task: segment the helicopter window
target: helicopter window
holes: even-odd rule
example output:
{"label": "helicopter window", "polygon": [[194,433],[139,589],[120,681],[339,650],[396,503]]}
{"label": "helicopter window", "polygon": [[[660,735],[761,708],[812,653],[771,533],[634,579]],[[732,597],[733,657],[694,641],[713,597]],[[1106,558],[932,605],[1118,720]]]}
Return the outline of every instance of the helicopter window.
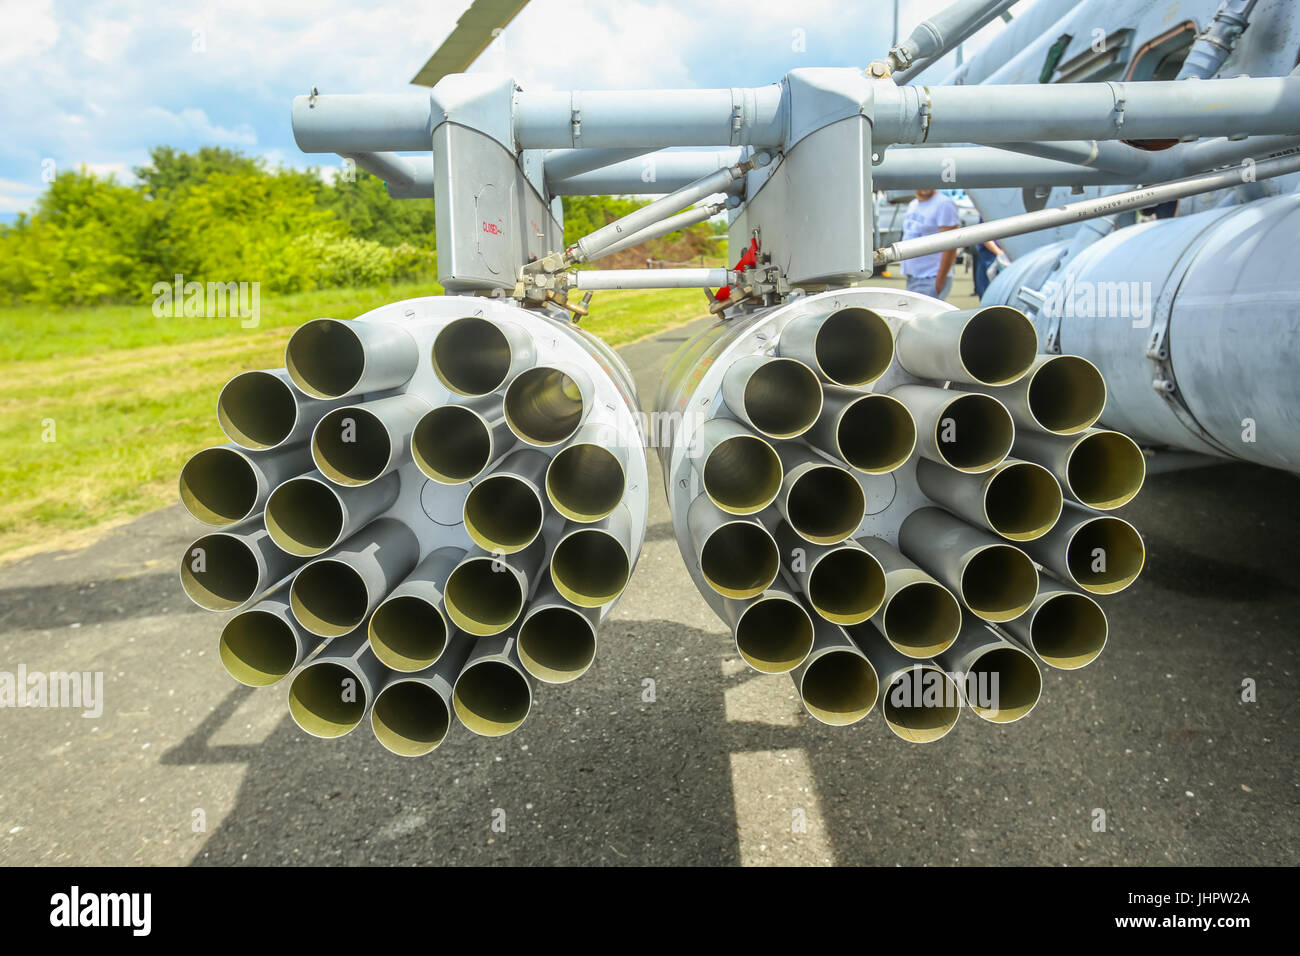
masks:
{"label": "helicopter window", "polygon": [[1175,80],[1196,37],[1197,28],[1195,22],[1187,21],[1167,32],[1147,42],[1138,50],[1125,77],[1128,81],[1159,80]]}

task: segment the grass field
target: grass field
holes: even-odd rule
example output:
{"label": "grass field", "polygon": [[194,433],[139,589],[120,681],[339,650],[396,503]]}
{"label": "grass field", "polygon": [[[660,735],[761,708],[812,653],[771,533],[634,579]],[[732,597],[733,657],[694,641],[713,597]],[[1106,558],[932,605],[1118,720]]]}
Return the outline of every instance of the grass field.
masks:
{"label": "grass field", "polygon": [[[399,286],[327,290],[261,299],[259,326],[244,330],[238,319],[156,318],[149,304],[60,309],[28,307],[0,310],[0,505],[0,557],[61,546],[78,532],[174,503],[179,468],[197,449],[226,441],[215,421],[215,402],[221,386],[240,370],[283,366],[283,348],[294,327],[318,315],[349,318],[390,301],[441,293],[435,282]],[[656,292],[606,292],[596,295],[584,326],[615,347],[704,315],[706,302],[699,289]]]}

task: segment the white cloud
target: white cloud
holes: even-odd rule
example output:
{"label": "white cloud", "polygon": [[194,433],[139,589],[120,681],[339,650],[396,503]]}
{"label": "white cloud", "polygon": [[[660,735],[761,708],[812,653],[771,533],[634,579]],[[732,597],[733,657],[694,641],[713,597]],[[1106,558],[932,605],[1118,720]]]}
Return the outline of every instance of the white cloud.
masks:
{"label": "white cloud", "polygon": [[54,16],[52,0],[0,0],[0,24],[4,25],[0,33],[0,65],[17,62],[42,55],[54,45],[59,35],[59,28]]}

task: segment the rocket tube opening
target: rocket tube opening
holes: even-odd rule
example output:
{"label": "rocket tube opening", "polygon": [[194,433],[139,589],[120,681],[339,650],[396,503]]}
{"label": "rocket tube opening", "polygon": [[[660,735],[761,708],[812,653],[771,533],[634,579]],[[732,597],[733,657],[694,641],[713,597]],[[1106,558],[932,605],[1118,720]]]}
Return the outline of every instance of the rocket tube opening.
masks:
{"label": "rocket tube opening", "polygon": [[460,484],[476,477],[489,465],[493,449],[490,430],[486,422],[470,408],[457,405],[445,405],[429,410],[417,424],[411,437],[411,454],[418,468],[426,477],[443,484]]}
{"label": "rocket tube opening", "polygon": [[454,625],[469,634],[480,637],[495,635],[507,629],[522,613],[525,596],[517,576],[498,559],[488,556],[479,556],[464,561],[451,572],[445,589],[444,606],[448,616]]}
{"label": "rocket tube opening", "polygon": [[531,690],[524,675],[507,663],[497,660],[482,660],[466,666],[454,684],[453,707],[462,724],[473,733],[489,737],[503,736],[516,730],[527,718],[531,705]]}
{"label": "rocket tube opening", "polygon": [[398,756],[415,757],[430,753],[444,741],[450,728],[451,715],[447,705],[436,691],[421,682],[409,680],[399,680],[389,684],[378,694],[371,712],[372,729],[376,738],[382,746]]}
{"label": "rocket tube opening", "polygon": [[508,386],[504,401],[504,410],[508,427],[522,440],[535,446],[547,446],[561,443],[572,436],[583,419],[585,408],[580,386],[572,377],[560,369],[544,366],[537,366],[521,372]]}
{"label": "rocket tube opening", "polygon": [[961,622],[960,605],[948,589],[934,581],[914,581],[897,590],[885,606],[882,629],[885,637],[896,650],[910,658],[927,658],[941,653],[953,644],[960,632]]}
{"label": "rocket tube opening", "polygon": [[759,672],[768,674],[787,673],[803,662],[811,651],[814,640],[813,624],[807,612],[799,602],[790,598],[767,595],[756,600],[746,608],[739,618],[735,628],[735,641],[738,653],[746,663]]}
{"label": "rocket tube opening", "polygon": [[979,656],[971,665],[966,677],[966,699],[972,710],[978,716],[993,723],[1011,723],[1027,715],[1037,703],[1041,695],[1042,683],[1041,672],[1032,658],[1025,652],[1013,647],[997,647]]}
{"label": "rocket tube opening", "polygon": [[356,332],[347,322],[329,318],[319,318],[305,323],[292,334],[286,348],[286,366],[293,383],[311,397],[326,399],[342,397],[353,393],[361,379],[366,367],[364,346]]}
{"label": "rocket tube opening", "polygon": [[193,542],[181,559],[180,572],[182,585],[188,596],[199,606],[212,611],[230,610],[244,604],[256,595],[260,578],[260,569],[256,554],[239,536],[218,532],[204,536]]}
{"label": "rocket tube opening", "polygon": [[1068,485],[1081,503],[1098,510],[1107,511],[1119,508],[1134,498],[1141,488],[1145,477],[1145,458],[1139,446],[1124,434],[1112,431],[1098,431],[1081,438],[1070,453],[1067,465]]}
{"label": "rocket tube opening", "polygon": [[748,521],[734,521],[719,526],[705,539],[700,556],[700,570],[709,586],[724,597],[743,599],[755,597],[767,589],[776,578],[779,568],[779,552],[775,541],[761,525]]}
{"label": "rocket tube opening", "polygon": [[898,468],[909,459],[915,447],[917,436],[915,422],[904,404],[887,395],[871,393],[855,400],[846,408],[837,425],[836,437],[840,456],[853,468],[871,474],[885,474]]}
{"label": "rocket tube opening", "polygon": [[439,331],[432,347],[432,362],[435,373],[441,382],[452,391],[463,396],[476,396],[492,393],[504,385],[511,369],[513,359],[509,340],[495,323],[481,317],[465,317],[453,321]]}
{"label": "rocket tube opening", "polygon": [[977,382],[991,386],[1010,384],[1024,376],[1031,367],[1038,350],[1037,332],[1032,322],[1019,310],[1003,306],[992,306],[978,310],[967,322],[961,333],[959,348],[962,364]]}
{"label": "rocket tube opening", "polygon": [[298,420],[298,401],[289,385],[276,375],[261,369],[241,373],[230,380],[219,394],[217,409],[218,422],[224,433],[236,444],[254,450],[269,449],[281,444],[291,433]]}
{"label": "rocket tube opening", "polygon": [[991,469],[1007,457],[1014,443],[1014,423],[1006,408],[994,398],[975,393],[967,393],[954,398],[943,410],[935,427],[935,440],[938,451],[946,463],[960,471],[971,473],[980,473]]}
{"label": "rocket tube opening", "polygon": [[465,500],[463,514],[465,528],[471,539],[486,551],[512,553],[522,550],[535,540],[540,532],[544,517],[545,507],[536,490],[531,484],[509,473],[489,474],[471,489]]}
{"label": "rocket tube opening", "polygon": [[973,614],[987,621],[1000,623],[1015,619],[1027,610],[1036,596],[1038,587],[1038,575],[1033,563],[1025,553],[1009,545],[988,545],[969,559],[962,571],[961,580],[962,599]]}
{"label": "rocket tube opening", "polygon": [[1036,653],[1050,666],[1065,670],[1078,669],[1090,663],[1100,655],[1106,643],[1108,626],[1105,614],[1097,602],[1082,594],[1061,592],[1048,597],[1036,610],[1030,625],[1031,643]]}
{"label": "rocket tube opening", "polygon": [[854,476],[844,469],[828,464],[811,467],[792,482],[786,503],[787,519],[794,530],[807,540],[820,544],[833,544],[844,540],[856,530],[865,516],[866,502],[862,487]]}
{"label": "rocket tube opening", "polygon": [[257,502],[258,492],[257,476],[251,463],[245,456],[228,447],[213,447],[202,450],[189,459],[182,469],[179,482],[179,496],[186,509],[198,520],[211,525],[222,525],[236,522],[251,515]]}
{"label": "rocket tube opening", "polygon": [[596,651],[596,632],[589,619],[575,609],[554,605],[534,610],[521,626],[517,648],[521,662],[530,675],[546,683],[557,684],[567,683],[583,675],[593,663]]}
{"label": "rocket tube opening", "polygon": [[291,717],[303,731],[320,738],[335,738],[343,736],[355,729],[365,714],[367,699],[364,685],[349,668],[333,661],[321,661],[309,664],[301,670],[290,685],[289,708]]}
{"label": "rocket tube opening", "polygon": [[625,475],[617,456],[604,447],[584,442],[569,445],[557,453],[548,467],[545,482],[548,499],[560,514],[573,521],[584,522],[597,521],[611,513],[621,503],[625,489]]}
{"label": "rocket tube opening", "polygon": [[762,510],[774,501],[780,490],[783,477],[783,470],[778,454],[767,441],[757,436],[736,435],[719,442],[705,460],[702,476],[703,486],[711,501],[723,511],[733,514],[752,514]]}
{"label": "rocket tube opening", "polygon": [[851,307],[841,309],[828,316],[817,331],[815,342],[815,354],[818,365],[828,379],[843,386],[860,387],[875,382],[889,367],[894,357],[894,337],[888,323],[878,314],[868,309]]}
{"label": "rocket tube opening", "polygon": [[1145,551],[1140,535],[1129,523],[1112,516],[1099,516],[1088,521],[1076,530],[1067,547],[1067,565],[1071,575],[1084,590],[1094,594],[1113,594],[1122,591],[1135,581],[1144,565]]}
{"label": "rocket tube opening", "polygon": [[1061,490],[1055,478],[1047,469],[1030,462],[1011,462],[990,479],[985,493],[984,504],[985,515],[992,529],[1002,536],[1015,541],[1028,541],[1041,537],[1053,527],[1061,514],[1063,503]]}
{"label": "rocket tube opening", "polygon": [[809,575],[807,596],[815,611],[826,620],[842,626],[859,624],[867,620],[879,610],[885,596],[885,575],[879,562],[868,552],[860,548],[846,547],[830,551],[817,560]]}
{"label": "rocket tube opening", "polygon": [[865,657],[852,651],[837,649],[826,652],[809,664],[802,676],[799,690],[805,708],[816,719],[829,725],[844,726],[860,721],[874,708],[878,693],[878,679],[873,667]]}
{"label": "rocket tube opening", "polygon": [[405,673],[416,672],[435,664],[446,648],[448,635],[445,621],[440,611],[426,600],[411,594],[400,594],[389,598],[379,605],[371,617],[368,627],[369,643],[377,659],[391,669]]}
{"label": "rocket tube opening", "polygon": [[744,414],[757,431],[771,438],[792,438],[804,433],[813,425],[820,413],[823,399],[821,384],[812,369],[797,360],[785,358],[772,358],[757,368],[750,376],[743,393]]}
{"label": "rocket tube opening", "polygon": [[1075,434],[1093,425],[1100,417],[1104,409],[1107,393],[1105,382],[1099,370],[1088,360],[1073,355],[1058,355],[1041,365],[1032,375],[1027,394],[1029,410],[1040,427],[1056,434],[1065,435]]}
{"label": "rocket tube opening", "polygon": [[274,684],[289,674],[297,662],[298,647],[292,627],[275,614],[254,608],[243,612],[230,619],[222,630],[219,642],[219,657],[228,674],[237,681],[248,686],[259,687]]}
{"label": "rocket tube opening", "polygon": [[324,483],[309,477],[299,477],[284,483],[273,491],[267,502],[265,514],[265,524],[269,535],[275,544],[288,553],[304,557],[322,554],[338,541],[343,531],[345,518],[342,505],[336,492]]}
{"label": "rocket tube opening", "polygon": [[327,558],[318,560],[303,567],[293,580],[290,591],[290,605],[295,618],[307,631],[322,637],[337,637],[351,632],[364,620],[369,604],[369,597],[364,580],[354,568],[342,561]]}

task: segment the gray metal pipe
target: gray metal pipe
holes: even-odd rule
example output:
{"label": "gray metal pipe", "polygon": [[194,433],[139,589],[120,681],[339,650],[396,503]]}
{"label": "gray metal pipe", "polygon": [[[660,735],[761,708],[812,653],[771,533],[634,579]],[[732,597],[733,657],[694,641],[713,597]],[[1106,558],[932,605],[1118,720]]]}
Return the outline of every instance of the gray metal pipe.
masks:
{"label": "gray metal pipe", "polygon": [[1028,610],[1038,590],[1039,578],[1033,563],[1024,552],[985,531],[973,527],[939,508],[922,508],[913,512],[903,521],[899,531],[899,549],[954,592],[974,615],[986,621],[1000,623],[1015,619]]}
{"label": "gray metal pipe", "polygon": [[887,81],[875,83],[875,144],[936,142],[981,144],[1048,140],[1183,139],[1189,136],[1296,135],[1295,117],[1300,111],[1300,76],[1200,80],[1195,83],[1164,81],[992,85],[896,86]]}
{"label": "gray metal pipe", "polygon": [[340,94],[300,96],[294,98],[292,108],[292,125],[295,141],[303,152],[369,153],[427,151],[431,150],[433,125],[431,96],[428,92],[392,94]]}
{"label": "gray metal pipe", "polygon": [[1018,646],[1002,637],[985,625],[968,620],[954,646],[937,658],[936,662],[954,677],[973,713],[981,719],[995,723],[1010,723],[1029,715],[1041,698],[1042,676],[1033,658]]}
{"label": "gray metal pipe", "polygon": [[534,449],[523,448],[510,453],[496,467],[473,486],[464,500],[463,511],[464,527],[470,538],[485,551],[509,554],[521,551],[533,543],[541,532],[546,513],[545,478],[550,461],[545,454]]}
{"label": "gray metal pipe", "polygon": [[[412,159],[390,152],[356,152],[342,154],[344,158],[352,160],[354,164],[381,179],[388,185],[399,188],[415,186],[422,178],[417,164],[422,161]],[[428,170],[432,173],[432,163],[428,162]],[[425,148],[432,146],[430,142]]]}
{"label": "gray metal pipe", "polygon": [[829,545],[843,541],[855,532],[866,514],[866,500],[861,484],[847,469],[831,464],[801,444],[788,443],[777,447],[784,473],[781,492],[776,501],[777,510],[799,537],[812,544]]}
{"label": "gray metal pipe", "polygon": [[853,539],[829,546],[821,546],[807,543],[785,523],[780,521],[773,530],[785,564],[811,608],[824,620],[842,627],[864,623],[880,609],[886,593],[885,574],[880,562]]}
{"label": "gray metal pipe", "polygon": [[815,622],[815,636],[812,650],[801,664],[790,672],[806,712],[822,723],[833,726],[847,726],[864,719],[875,707],[879,694],[879,679],[870,661],[842,629],[823,621]]}
{"label": "gray metal pipe", "polygon": [[508,426],[521,441],[530,445],[542,447],[554,446],[570,440],[591,410],[594,397],[592,382],[586,371],[570,363],[554,363],[547,365],[536,365],[521,372],[511,381],[505,392],[504,411]]}
{"label": "gray metal pipe", "polygon": [[[551,195],[561,195],[552,187],[559,183],[592,172],[602,171],[633,162],[638,158],[655,151],[653,147],[638,148],[584,149],[559,149],[547,151],[543,158],[545,180]],[[741,151],[735,150],[738,158]]]}
{"label": "gray metal pipe", "polygon": [[[1204,173],[1161,184],[1076,202],[966,227],[961,227],[920,238],[900,241],[875,251],[873,260],[878,264],[917,257],[1053,227],[1072,224],[1089,219],[1153,205],[1219,189],[1289,174],[1300,170],[1300,154],[1293,154],[1208,173]],[[1214,81],[1205,81],[1189,85],[1202,86]]]}
{"label": "gray metal pipe", "polygon": [[784,589],[773,588],[747,600],[728,599],[723,601],[722,615],[731,630],[738,655],[755,671],[766,674],[788,673],[804,661],[812,649],[814,637],[814,622],[803,604]]}
{"label": "gray metal pipe", "polygon": [[492,395],[469,400],[464,404],[449,404],[432,408],[421,417],[410,435],[411,457],[423,475],[440,484],[454,485],[472,481],[505,455],[517,441],[506,422],[501,396]]}
{"label": "gray metal pipe", "polygon": [[293,572],[303,562],[300,557],[288,554],[275,545],[259,518],[251,518],[236,526],[201,536],[187,548],[180,561],[180,581],[187,596],[198,606],[211,611],[242,610]]}
{"label": "gray metal pipe", "polygon": [[1108,628],[1107,619],[1100,605],[1090,596],[1061,586],[1044,585],[1026,614],[1004,626],[1014,640],[1037,655],[1044,663],[1056,669],[1073,670],[1086,666],[1098,657],[1106,644]]}
{"label": "gray metal pipe", "polygon": [[1063,507],[1061,488],[1052,473],[1039,464],[1008,458],[985,474],[967,474],[923,458],[917,465],[917,482],[922,492],[933,501],[967,521],[1013,541],[1028,541],[1042,536],[1057,522]]}
{"label": "gray metal pipe", "polygon": [[598,609],[577,606],[566,600],[548,580],[541,584],[519,628],[517,650],[520,663],[531,677],[544,683],[563,684],[571,682],[584,675],[594,662],[597,646]]}
{"label": "gray metal pipe", "polygon": [[680,210],[714,194],[728,191],[753,163],[745,163],[715,171],[663,197],[645,205],[577,240],[568,250],[571,261],[582,262],[599,257],[622,243],[626,239],[642,233],[661,221],[670,218]]}
{"label": "gray metal pipe", "polygon": [[478,549],[468,552],[449,576],[444,594],[444,610],[454,626],[472,636],[480,638],[497,635],[507,630],[519,619],[545,556],[545,544],[540,539],[522,551],[506,557]]}
{"label": "gray metal pipe", "polygon": [[482,316],[468,316],[451,321],[436,334],[431,352],[434,371],[440,381],[456,394],[469,397],[491,394],[506,386],[521,372],[536,364],[536,346],[531,336],[514,324],[495,322]]}
{"label": "gray metal pipe", "polygon": [[894,388],[887,394],[903,403],[916,422],[918,450],[921,456],[964,472],[979,473],[989,471],[1006,458],[1014,443],[1015,431],[1011,415],[1001,403],[989,395],[917,385],[902,385]]}
{"label": "gray metal pipe", "polygon": [[323,416],[312,433],[311,452],[317,467],[329,481],[345,486],[363,486],[378,480],[406,463],[412,433],[430,407],[428,401],[409,392],[359,404],[340,407]]}
{"label": "gray metal pipe", "polygon": [[463,726],[477,735],[488,737],[504,736],[517,730],[530,713],[533,696],[531,683],[519,660],[516,636],[480,637],[475,643],[465,664],[455,682],[453,693],[453,709]]}
{"label": "gray metal pipe", "polygon": [[1050,470],[1060,483],[1062,489],[1071,500],[1100,511],[1115,510],[1132,500],[1139,493],[1145,478],[1145,456],[1136,443],[1122,433],[1105,429],[1089,428],[1077,434],[1062,436],[1024,431],[1017,436],[1015,452],[1019,457],[1035,462]]}
{"label": "gray metal pipe", "polygon": [[413,338],[397,324],[385,322],[347,321],[320,317],[299,326],[290,337],[285,354],[286,369],[294,385],[307,395],[320,399],[330,399],[399,387],[412,378],[419,361],[419,351]]}
{"label": "gray metal pipe", "polygon": [[824,398],[821,415],[806,436],[809,443],[844,462],[856,471],[874,475],[887,474],[899,468],[911,457],[917,442],[916,423],[906,406],[896,398],[882,393],[868,393],[827,385],[823,387]]}
{"label": "gray metal pipe", "polygon": [[1100,515],[1067,502],[1061,519],[1053,529],[1037,540],[1023,543],[1025,550],[1039,563],[1064,580],[1092,594],[1103,595],[1118,593],[1132,584],[1140,573],[1145,561],[1145,549],[1140,535],[1130,523],[1112,515]]}
{"label": "gray metal pipe", "polygon": [[416,673],[392,677],[376,697],[370,713],[372,731],[380,744],[397,756],[416,757],[430,753],[444,742],[450,729],[455,680],[474,646],[473,641],[464,635],[456,635],[436,664]]}
{"label": "gray metal pipe", "polygon": [[627,586],[632,568],[631,520],[628,508],[620,504],[608,515],[593,523],[567,526],[562,533],[550,558],[550,579],[560,595],[575,606],[586,608],[599,608],[616,600]]}
{"label": "gray metal pipe", "polygon": [[[546,184],[552,196],[583,195],[615,195],[660,194],[677,190],[719,169],[737,165],[745,158],[743,149],[737,148],[719,151],[652,151],[634,150],[640,157],[593,168],[589,171],[561,177],[556,175],[548,157],[546,169]],[[578,157],[617,151],[579,149],[560,151]]]}
{"label": "gray metal pipe", "polygon": [[515,94],[514,133],[519,148],[658,148],[668,145],[694,147],[780,145],[785,134],[787,106],[781,84],[752,88],[606,91],[521,91]]}
{"label": "gray metal pipe", "polygon": [[582,261],[594,261],[677,231],[685,229],[705,221],[722,212],[727,208],[727,202],[723,201],[689,209],[634,232],[620,240],[604,246],[586,258]]}
{"label": "gray metal pipe", "polygon": [[812,368],[822,380],[837,385],[853,388],[862,388],[877,380],[892,364],[895,350],[894,335],[888,323],[877,313],[868,309],[848,307],[833,311],[826,315],[805,315],[790,321],[781,331],[777,351],[780,356],[797,360]]}
{"label": "gray metal pipe", "polygon": [[873,555],[884,571],[885,591],[881,606],[869,622],[895,650],[911,660],[929,658],[947,649],[956,639],[961,627],[962,613],[957,599],[950,591],[894,547],[876,536],[857,539],[859,544]]}
{"label": "gray metal pipe", "polygon": [[705,422],[695,431],[688,455],[695,472],[699,475],[705,493],[715,506],[728,514],[745,515],[756,514],[772,503],[780,492],[784,473],[780,459],[771,443],[755,434],[743,425],[730,419],[713,418]]}
{"label": "gray metal pipe", "polygon": [[1078,355],[1043,355],[1036,356],[1028,374],[1010,385],[994,388],[978,386],[966,386],[970,390],[994,396],[1006,406],[1014,418],[1018,435],[1027,430],[1054,435],[1075,435],[1092,426],[1101,416],[1106,403],[1107,392],[1105,380],[1094,364]]}
{"label": "gray metal pipe", "polygon": [[358,726],[388,678],[388,672],[375,657],[368,644],[364,627],[331,640],[323,650],[296,674],[289,687],[288,698],[290,715],[299,728],[314,737],[330,739],[345,736]]}
{"label": "gray metal pipe", "polygon": [[273,489],[282,482],[311,468],[311,455],[305,444],[264,452],[247,452],[232,443],[203,449],[190,458],[183,467],[179,479],[179,497],[186,510],[194,517],[205,524],[221,526],[244,520],[262,509]]}
{"label": "gray metal pipe", "polygon": [[674,268],[670,269],[599,270],[579,270],[570,274],[570,288],[585,291],[643,289],[693,288],[714,288],[728,285],[735,276],[724,268]]}
{"label": "gray metal pipe", "polygon": [[615,427],[602,423],[589,423],[580,427],[571,440],[551,458],[545,476],[545,493],[552,507],[566,519],[579,523],[591,523],[607,517],[623,500],[627,484],[628,446]]}
{"label": "gray metal pipe", "polygon": [[[392,518],[381,518],[372,522],[325,557],[314,559],[302,567],[294,577],[290,592],[291,607],[295,617],[306,630],[318,636],[336,638],[359,628],[389,592],[410,573],[419,559],[420,543],[414,532],[402,522]],[[361,633],[364,640],[366,633],[362,626]]]}
{"label": "gray metal pipe", "polygon": [[756,520],[726,513],[715,506],[706,494],[701,494],[689,506],[686,523],[694,546],[696,562],[706,583],[722,597],[742,600],[756,597],[771,586],[779,571],[780,559],[777,544],[765,527]]}
{"label": "gray metal pipe", "polygon": [[821,412],[823,398],[821,385],[814,371],[803,363],[793,359],[754,354],[742,357],[730,365],[723,379],[722,394],[728,409],[738,418],[768,438],[785,439],[798,437],[811,428]]}
{"label": "gray metal pipe", "polygon": [[218,647],[219,658],[227,673],[241,684],[254,687],[269,686],[283,679],[321,644],[323,639],[302,629],[291,613],[289,601],[289,588],[286,583],[251,607],[231,617],[222,630]]}
{"label": "gray metal pipe", "polygon": [[466,553],[457,547],[443,547],[432,551],[381,602],[370,617],[367,627],[368,638],[377,658],[387,667],[403,673],[419,672],[436,664],[447,649],[454,633],[447,622],[442,609],[447,579]]}
{"label": "gray metal pipe", "polygon": [[935,15],[920,22],[903,43],[895,45],[888,56],[895,69],[893,80],[898,83],[906,83],[1011,7],[1017,0],[958,0]]}
{"label": "gray metal pipe", "polygon": [[347,403],[347,399],[319,400],[305,396],[294,387],[286,369],[269,369],[242,372],[232,378],[222,389],[217,402],[217,416],[220,427],[230,440],[240,447],[254,451],[272,450],[308,441],[318,420],[331,410]]}
{"label": "gray metal pipe", "polygon": [[351,487],[333,485],[318,470],[281,483],[268,498],[264,519],[268,533],[277,546],[288,553],[306,558],[323,554],[388,510],[396,502],[400,488],[400,477],[395,471],[368,485]]}
{"label": "gray metal pipe", "polygon": [[1039,338],[1032,322],[1020,310],[1004,306],[988,306],[917,316],[903,324],[898,336],[897,353],[899,364],[911,374],[919,378],[989,386],[1011,385],[1029,372],[1037,351]]}

